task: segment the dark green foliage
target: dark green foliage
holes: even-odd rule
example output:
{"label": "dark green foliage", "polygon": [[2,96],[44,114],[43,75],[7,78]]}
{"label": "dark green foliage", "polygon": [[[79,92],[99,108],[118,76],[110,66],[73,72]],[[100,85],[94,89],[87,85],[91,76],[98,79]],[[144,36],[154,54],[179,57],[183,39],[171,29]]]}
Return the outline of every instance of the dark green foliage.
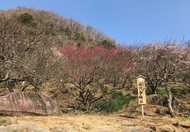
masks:
{"label": "dark green foliage", "polygon": [[122,92],[113,92],[112,95],[112,99],[115,100],[124,100],[125,98]]}
{"label": "dark green foliage", "polygon": [[158,94],[165,95],[167,94],[167,91],[164,89],[160,89],[159,91],[158,89]]}
{"label": "dark green foliage", "polygon": [[134,87],[131,89],[133,94],[137,95],[138,93],[138,89],[135,87]]}
{"label": "dark green foliage", "polygon": [[186,94],[188,93],[189,92],[185,90],[187,89],[181,89],[183,90],[179,89],[173,89],[172,87],[171,91],[174,95],[183,94],[187,93]]}
{"label": "dark green foliage", "polygon": [[104,86],[106,87],[101,87],[101,90],[102,94],[106,94],[108,91],[108,87]]}
{"label": "dark green foliage", "polygon": [[99,45],[101,45],[108,48],[113,47],[115,47],[115,45],[111,42],[107,40],[103,40]]}
{"label": "dark green foliage", "polygon": [[79,41],[79,43],[77,43],[77,47],[82,47],[82,45]]}
{"label": "dark green foliage", "polygon": [[172,88],[171,91],[174,95],[180,95],[180,94],[184,95],[188,95],[190,93],[190,89],[187,87],[179,87],[177,88]]}
{"label": "dark green foliage", "polygon": [[62,31],[64,31],[65,35],[69,37],[70,38],[71,38],[72,32],[69,28],[66,28]]}
{"label": "dark green foliage", "polygon": [[146,91],[146,95],[150,95],[153,94],[151,88],[147,88]]}
{"label": "dark green foliage", "polygon": [[25,14],[22,14],[18,16],[18,20],[23,23],[26,24],[32,23],[33,19],[33,16],[32,15],[28,13],[23,13]]}
{"label": "dark green foliage", "polygon": [[82,34],[78,33],[76,33],[74,37],[74,40],[80,42],[85,42],[86,41],[84,36]]}
{"label": "dark green foliage", "polygon": [[190,89],[184,88],[181,92],[181,94],[186,95],[188,95],[190,93]]}
{"label": "dark green foliage", "polygon": [[117,111],[123,108],[123,106],[130,104],[128,103],[135,97],[133,97],[129,94],[128,94],[124,96],[122,92],[113,92],[111,96],[111,100],[109,101],[100,101],[93,104],[93,108],[96,110],[102,111],[108,113],[116,112]]}
{"label": "dark green foliage", "polygon": [[[153,94],[151,88],[147,87],[149,88],[146,88],[146,95],[150,95]],[[138,88],[135,87],[133,88],[132,89],[133,94],[138,95]]]}

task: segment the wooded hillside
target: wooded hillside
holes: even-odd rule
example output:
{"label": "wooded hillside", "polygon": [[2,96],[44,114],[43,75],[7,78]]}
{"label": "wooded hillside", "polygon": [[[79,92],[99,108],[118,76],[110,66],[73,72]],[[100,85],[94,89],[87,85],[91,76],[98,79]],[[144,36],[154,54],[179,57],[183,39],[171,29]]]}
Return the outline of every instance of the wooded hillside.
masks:
{"label": "wooded hillside", "polygon": [[[116,111],[136,97],[131,95],[131,89],[135,87],[134,81],[138,75],[142,75],[146,78],[149,94],[156,94],[161,90],[165,89],[167,96],[167,101],[169,109],[169,113],[173,116],[175,116],[173,109],[172,102],[175,98],[170,83],[176,83],[177,89],[182,87],[189,90],[190,84],[190,49],[188,43],[184,43],[173,41],[167,42],[163,44],[157,43],[147,44],[139,47],[121,46],[117,45],[114,40],[90,26],[85,26],[77,21],[59,16],[51,12],[24,8],[11,9],[13,10],[0,11],[0,83],[5,85],[4,87],[9,89],[9,92],[15,92],[14,86],[18,85],[20,91],[23,91],[30,85],[34,87],[36,91],[42,91],[49,83],[53,88],[49,90],[54,98],[59,98],[63,94],[72,96],[77,101],[73,101],[77,104],[72,104],[74,108],[90,112],[93,109],[100,111],[105,109],[111,112]],[[123,90],[128,91],[128,94],[122,94]],[[177,94],[179,98],[181,96]]]}
{"label": "wooded hillside", "polygon": [[54,13],[47,11],[41,10],[37,10],[26,8],[18,8],[4,11],[0,11],[0,44],[1,74],[1,81],[5,81],[9,78],[14,78],[18,80],[27,80],[31,84],[37,88],[40,84],[46,80],[52,80],[52,75],[48,74],[51,69],[56,67],[59,54],[59,49],[64,46],[70,44],[74,45],[78,47],[85,45],[89,47],[97,45],[102,45],[106,47],[112,47],[115,45],[115,41],[97,30],[90,26],[84,26],[79,22],[72,19],[59,16]]}

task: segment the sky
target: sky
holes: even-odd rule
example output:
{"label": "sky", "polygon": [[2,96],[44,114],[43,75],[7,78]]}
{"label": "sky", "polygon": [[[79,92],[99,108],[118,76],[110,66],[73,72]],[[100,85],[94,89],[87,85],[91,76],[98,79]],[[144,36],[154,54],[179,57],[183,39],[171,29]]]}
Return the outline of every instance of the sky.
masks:
{"label": "sky", "polygon": [[114,39],[118,43],[122,44],[131,45],[146,43],[160,42],[160,43],[173,40],[178,41],[185,41],[190,40],[190,0],[0,0],[0,10],[13,9],[19,7],[25,7],[50,11],[67,18],[71,18],[80,22],[85,25],[89,25],[100,31],[110,37]]}

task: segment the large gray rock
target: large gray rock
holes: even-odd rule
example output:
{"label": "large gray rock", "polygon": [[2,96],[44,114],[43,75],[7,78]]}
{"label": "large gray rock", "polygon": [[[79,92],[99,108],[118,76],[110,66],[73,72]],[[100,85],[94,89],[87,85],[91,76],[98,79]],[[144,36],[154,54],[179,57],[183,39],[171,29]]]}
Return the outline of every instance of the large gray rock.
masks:
{"label": "large gray rock", "polygon": [[39,92],[14,92],[7,95],[3,96],[0,97],[0,112],[21,112],[34,113],[44,115],[50,115],[58,113],[58,109],[56,105],[51,98],[44,94]]}

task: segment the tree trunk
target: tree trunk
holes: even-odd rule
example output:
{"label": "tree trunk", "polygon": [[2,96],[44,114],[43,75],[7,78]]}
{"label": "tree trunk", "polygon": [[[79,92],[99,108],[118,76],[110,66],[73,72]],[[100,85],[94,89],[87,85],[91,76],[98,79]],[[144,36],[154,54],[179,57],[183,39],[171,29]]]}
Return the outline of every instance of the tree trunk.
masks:
{"label": "tree trunk", "polygon": [[172,96],[171,91],[169,87],[169,83],[167,82],[165,82],[165,88],[167,92],[168,98],[168,109],[171,116],[171,117],[175,117],[175,115],[174,111],[172,107]]}
{"label": "tree trunk", "polygon": [[89,113],[91,110],[91,104],[88,100],[85,104],[85,108],[87,113]]}
{"label": "tree trunk", "polygon": [[151,87],[152,93],[152,94],[156,94],[157,92],[157,88],[153,87]]}
{"label": "tree trunk", "polygon": [[157,92],[156,93],[157,87],[158,86],[152,85],[154,84],[150,82],[152,81],[147,80],[149,86],[152,92],[152,94],[156,94]]}
{"label": "tree trunk", "polygon": [[39,86],[34,86],[35,88],[34,87],[35,92],[40,92],[40,90]]}
{"label": "tree trunk", "polygon": [[11,85],[10,87],[8,87],[10,93],[15,91],[13,89]]}

